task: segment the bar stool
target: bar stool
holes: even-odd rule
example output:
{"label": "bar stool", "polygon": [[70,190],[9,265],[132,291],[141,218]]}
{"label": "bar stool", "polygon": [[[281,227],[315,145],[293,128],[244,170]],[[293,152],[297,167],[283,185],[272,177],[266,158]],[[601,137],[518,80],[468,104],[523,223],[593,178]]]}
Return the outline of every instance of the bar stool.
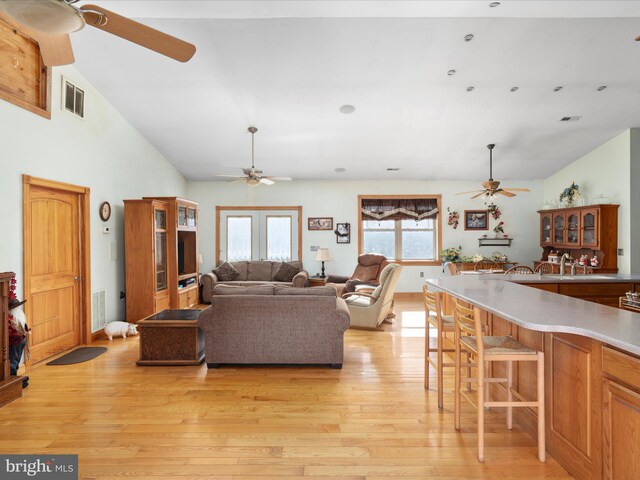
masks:
{"label": "bar stool", "polygon": [[[460,304],[459,299],[454,299],[455,364],[455,429],[460,430],[460,404],[462,395],[478,409],[477,430],[478,430],[477,449],[478,461],[484,462],[484,407],[507,407],[507,428],[512,429],[512,415],[513,407],[536,407],[538,416],[538,457],[541,462],[545,462],[546,456],[545,450],[544,367],[544,353],[528,348],[509,336],[484,336],[480,310],[476,308],[472,309]],[[526,401],[512,387],[514,361],[519,362],[537,362],[537,401]],[[463,350],[476,359],[478,379],[465,378],[465,381],[475,380],[477,384],[477,403],[461,389],[461,355]],[[485,386],[491,383],[506,383],[507,393],[507,401],[485,401]],[[499,362],[507,362],[507,378],[491,378],[488,374],[490,363]]]}
{"label": "bar stool", "polygon": [[[456,363],[450,362],[443,362],[443,354],[455,352],[455,348],[443,348],[443,344],[445,339],[445,333],[454,333],[454,321],[452,316],[442,314],[442,294],[439,292],[433,292],[429,291],[427,285],[423,285],[423,292],[425,307],[425,357],[424,388],[429,390],[429,365],[433,366],[437,373],[438,403],[438,408],[443,409],[443,367],[454,367]],[[432,349],[430,343],[430,332],[432,326],[437,330],[437,349]],[[430,357],[432,352],[437,352],[436,360]]]}

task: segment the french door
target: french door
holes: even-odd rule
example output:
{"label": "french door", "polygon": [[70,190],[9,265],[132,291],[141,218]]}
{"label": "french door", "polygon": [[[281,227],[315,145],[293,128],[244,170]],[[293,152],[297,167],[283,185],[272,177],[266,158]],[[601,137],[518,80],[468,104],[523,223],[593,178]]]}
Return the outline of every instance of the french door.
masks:
{"label": "french door", "polygon": [[300,208],[293,207],[289,209],[230,209],[218,210],[218,260],[235,261],[263,260],[278,261],[286,261],[299,260],[299,252],[300,240],[299,236],[300,214]]}

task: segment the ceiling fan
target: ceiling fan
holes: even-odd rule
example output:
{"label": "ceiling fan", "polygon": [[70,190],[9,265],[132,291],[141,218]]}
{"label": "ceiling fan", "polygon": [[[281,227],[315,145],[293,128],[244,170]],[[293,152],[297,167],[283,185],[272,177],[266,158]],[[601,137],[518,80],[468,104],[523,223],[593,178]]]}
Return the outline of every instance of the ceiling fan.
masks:
{"label": "ceiling fan", "polygon": [[258,129],[252,126],[248,128],[248,132],[251,133],[252,155],[252,167],[243,169],[244,176],[230,175],[219,174],[218,177],[234,178],[236,182],[243,182],[248,185],[255,186],[262,184],[267,185],[273,185],[277,181],[291,181],[291,177],[284,177],[264,176],[263,171],[255,168],[254,159],[254,136]]}
{"label": "ceiling fan", "polygon": [[39,43],[44,64],[50,67],[54,66],[72,64],[75,60],[69,34],[80,30],[89,25],[127,40],[181,62],[186,62],[192,58],[196,50],[194,45],[92,4],[76,7],[77,0],[0,0],[0,18],[15,26]]}
{"label": "ceiling fan", "polygon": [[497,194],[512,197],[516,196],[516,194],[511,192],[517,191],[522,192],[529,192],[530,190],[526,188],[500,188],[500,181],[493,181],[492,168],[492,154],[495,144],[486,145],[490,152],[490,177],[488,181],[482,183],[483,190],[470,191],[457,193],[457,195],[460,195],[472,193],[477,193],[470,198],[474,199],[484,195],[493,198]]}

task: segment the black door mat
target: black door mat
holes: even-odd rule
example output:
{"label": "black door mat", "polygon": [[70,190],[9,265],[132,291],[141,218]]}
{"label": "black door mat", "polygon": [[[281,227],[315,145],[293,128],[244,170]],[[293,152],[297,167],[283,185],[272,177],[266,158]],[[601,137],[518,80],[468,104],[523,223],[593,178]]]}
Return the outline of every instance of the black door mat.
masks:
{"label": "black door mat", "polygon": [[81,347],[45,364],[48,365],[67,365],[85,362],[93,359],[104,353],[108,350],[106,347]]}

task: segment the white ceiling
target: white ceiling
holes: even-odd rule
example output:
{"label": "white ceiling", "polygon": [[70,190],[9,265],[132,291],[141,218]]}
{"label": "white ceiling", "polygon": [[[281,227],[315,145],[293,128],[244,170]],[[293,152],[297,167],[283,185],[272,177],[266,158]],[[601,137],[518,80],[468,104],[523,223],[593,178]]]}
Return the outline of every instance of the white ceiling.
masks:
{"label": "white ceiling", "polygon": [[[544,178],[629,127],[640,127],[640,43],[632,41],[640,31],[640,2],[561,2],[503,1],[499,8],[488,8],[488,2],[361,2],[317,1],[299,2],[133,1],[97,1],[100,5],[197,44],[198,50],[192,62],[181,64],[89,27],[72,36],[78,68],[116,108],[190,180],[216,180],[215,173],[238,173],[250,164],[250,138],[245,129],[256,125],[256,165],[268,174],[303,179],[486,179],[488,171],[487,143],[496,143],[493,177],[506,180]],[[337,111],[342,104],[355,104],[356,113],[346,116]],[[560,123],[561,116],[583,116],[579,122]],[[476,36],[469,44],[462,39],[467,32]],[[401,167],[400,172],[387,172],[386,167]],[[595,90],[600,84],[609,86],[603,93]],[[334,173],[336,167],[346,168],[346,173]],[[552,91],[557,84],[565,87],[561,92]],[[458,70],[455,76],[446,75],[451,68]]]}

